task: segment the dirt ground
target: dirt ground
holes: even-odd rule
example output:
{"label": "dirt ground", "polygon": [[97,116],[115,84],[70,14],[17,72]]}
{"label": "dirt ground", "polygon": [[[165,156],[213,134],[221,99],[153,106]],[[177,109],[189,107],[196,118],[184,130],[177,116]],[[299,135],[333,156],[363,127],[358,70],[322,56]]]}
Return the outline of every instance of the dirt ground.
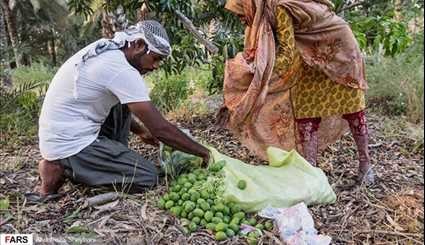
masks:
{"label": "dirt ground", "polygon": [[[355,147],[351,137],[347,135],[320,154],[319,165],[326,173],[337,195],[337,202],[332,205],[310,207],[320,234],[332,236],[333,244],[423,244],[424,238],[424,169],[423,146],[410,136],[415,128],[385,120],[381,116],[371,115],[369,120],[371,137],[370,144],[371,155],[378,177],[377,184],[368,189],[354,184],[357,164]],[[2,148],[0,152],[0,201],[8,198],[9,202],[7,209],[0,211],[0,233],[32,233],[55,238],[58,245],[65,238],[87,244],[215,244],[214,238],[206,231],[201,231],[185,236],[178,221],[163,211],[155,207],[156,200],[166,189],[164,182],[153,190],[143,194],[123,195],[115,201],[105,205],[96,207],[84,207],[85,199],[109,191],[103,188],[89,188],[67,182],[60,192],[64,194],[58,201],[35,205],[27,203],[22,195],[26,192],[31,191],[37,181],[37,162],[40,158],[36,140],[26,145]],[[179,125],[192,129],[194,136],[207,142],[226,154],[252,164],[257,164],[261,162],[253,156],[226,130],[212,127],[213,115],[199,116]],[[132,147],[152,159],[156,161],[157,153],[155,149],[138,144],[137,139],[132,139]],[[260,244],[283,244],[279,241],[278,232],[267,232],[260,240]],[[220,244],[245,244],[245,238],[235,237]],[[53,244],[54,239],[46,239],[46,244]]]}

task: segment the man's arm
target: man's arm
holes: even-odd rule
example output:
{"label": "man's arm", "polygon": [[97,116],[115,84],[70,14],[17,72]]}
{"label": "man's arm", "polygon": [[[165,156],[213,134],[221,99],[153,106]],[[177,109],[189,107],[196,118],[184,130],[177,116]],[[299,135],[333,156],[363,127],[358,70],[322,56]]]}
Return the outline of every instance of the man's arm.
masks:
{"label": "man's arm", "polygon": [[139,123],[132,115],[130,127],[130,131],[139,136],[143,142],[151,145],[158,146],[159,144],[159,140],[152,136],[152,135],[149,131],[144,125]]}
{"label": "man's arm", "polygon": [[135,103],[129,103],[128,106],[130,110],[136,117],[140,119],[152,135],[153,137],[170,146],[178,150],[204,158],[204,163],[207,163],[209,159],[209,150],[205,147],[198,143],[193,140],[181,131],[175,126],[166,120],[151,102],[137,102]]}
{"label": "man's arm", "polygon": [[136,121],[133,117],[132,115],[130,127],[130,131],[135,134],[138,135],[146,133],[146,129]]}

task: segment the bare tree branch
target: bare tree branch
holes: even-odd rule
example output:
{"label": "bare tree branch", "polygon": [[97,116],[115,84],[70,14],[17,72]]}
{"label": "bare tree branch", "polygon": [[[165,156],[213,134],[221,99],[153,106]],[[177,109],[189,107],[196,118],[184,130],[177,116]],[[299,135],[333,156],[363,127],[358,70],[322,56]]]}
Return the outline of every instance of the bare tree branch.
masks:
{"label": "bare tree branch", "polygon": [[344,7],[338,10],[337,9],[337,14],[338,14],[345,11],[356,7],[361,5],[365,4],[365,1],[359,1],[361,2],[357,2]]}
{"label": "bare tree branch", "polygon": [[205,38],[203,36],[197,29],[193,24],[191,20],[189,19],[182,13],[178,10],[175,10],[175,13],[183,24],[186,29],[194,35],[196,39],[202,43],[210,52],[214,54],[218,52],[219,50],[217,46],[216,46],[211,42]]}

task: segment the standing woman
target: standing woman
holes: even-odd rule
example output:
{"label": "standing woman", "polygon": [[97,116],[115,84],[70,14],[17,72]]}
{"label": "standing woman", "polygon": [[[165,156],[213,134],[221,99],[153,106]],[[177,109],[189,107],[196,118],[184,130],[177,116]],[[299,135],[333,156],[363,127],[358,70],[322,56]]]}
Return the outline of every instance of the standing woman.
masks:
{"label": "standing woman", "polygon": [[218,114],[218,122],[232,130],[249,149],[261,157],[266,158],[266,147],[273,146],[288,150],[296,148],[312,165],[316,166],[318,148],[323,148],[337,140],[349,127],[357,146],[359,161],[359,169],[358,180],[370,184],[374,182],[374,174],[370,164],[368,148],[368,133],[365,114],[365,91],[367,87],[364,71],[364,61],[356,41],[348,24],[331,10],[333,6],[329,0],[227,0],[226,8],[238,16],[246,26],[244,51],[226,62],[224,85],[224,105]]}

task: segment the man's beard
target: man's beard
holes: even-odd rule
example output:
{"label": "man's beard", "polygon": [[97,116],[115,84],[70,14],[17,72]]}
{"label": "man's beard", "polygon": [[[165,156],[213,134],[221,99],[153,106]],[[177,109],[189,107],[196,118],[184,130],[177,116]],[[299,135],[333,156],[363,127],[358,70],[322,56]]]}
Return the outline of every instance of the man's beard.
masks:
{"label": "man's beard", "polygon": [[140,53],[135,55],[131,61],[130,62],[131,65],[138,70],[141,75],[144,75],[152,71],[151,69],[144,69],[142,66],[141,62],[142,58],[146,53],[147,52],[142,52]]}

